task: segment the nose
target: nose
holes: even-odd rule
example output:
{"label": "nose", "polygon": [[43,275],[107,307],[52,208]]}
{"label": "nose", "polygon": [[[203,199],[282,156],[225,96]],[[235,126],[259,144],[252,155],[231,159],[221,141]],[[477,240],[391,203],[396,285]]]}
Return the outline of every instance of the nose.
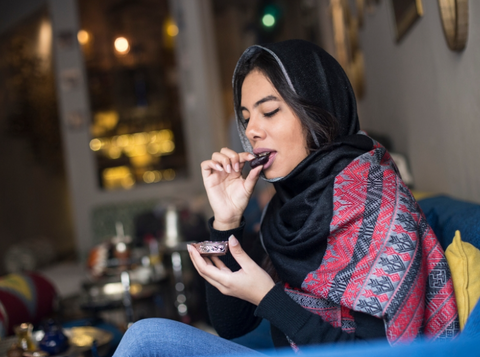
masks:
{"label": "nose", "polygon": [[261,120],[259,120],[256,116],[252,115],[247,125],[245,133],[247,137],[251,142],[253,141],[260,140],[264,138],[266,134],[261,124]]}

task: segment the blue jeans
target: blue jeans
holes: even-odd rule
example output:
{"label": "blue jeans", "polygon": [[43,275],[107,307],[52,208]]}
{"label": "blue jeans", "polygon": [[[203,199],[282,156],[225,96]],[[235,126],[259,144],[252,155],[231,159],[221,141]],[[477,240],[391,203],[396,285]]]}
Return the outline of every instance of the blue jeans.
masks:
{"label": "blue jeans", "polygon": [[205,356],[239,354],[248,354],[254,356],[261,356],[265,357],[265,355],[259,352],[193,327],[176,321],[159,318],[150,318],[137,321],[127,330],[115,352],[113,357],[136,357],[151,356],[172,357]]}

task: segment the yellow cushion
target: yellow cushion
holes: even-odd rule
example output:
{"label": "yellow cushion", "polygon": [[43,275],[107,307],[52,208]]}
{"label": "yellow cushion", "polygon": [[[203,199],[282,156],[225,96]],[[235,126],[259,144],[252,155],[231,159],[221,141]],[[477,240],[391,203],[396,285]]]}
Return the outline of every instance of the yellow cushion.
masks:
{"label": "yellow cushion", "polygon": [[471,244],[461,240],[460,232],[457,230],[454,238],[452,242],[447,248],[445,254],[451,271],[459,316],[460,328],[462,331],[469,315],[480,297],[480,250],[476,248]]}
{"label": "yellow cushion", "polygon": [[416,200],[418,201],[423,199],[432,197],[438,195],[438,193],[427,191],[421,191],[411,190],[411,192],[415,199]]}

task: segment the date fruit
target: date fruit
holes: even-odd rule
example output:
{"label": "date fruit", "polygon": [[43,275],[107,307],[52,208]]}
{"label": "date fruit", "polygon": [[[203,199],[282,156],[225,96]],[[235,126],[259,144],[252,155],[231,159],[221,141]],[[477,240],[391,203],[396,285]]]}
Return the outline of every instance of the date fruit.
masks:
{"label": "date fruit", "polygon": [[254,159],[250,162],[251,169],[252,168],[254,168],[260,165],[263,165],[267,163],[269,158],[269,152],[266,152],[259,155]]}

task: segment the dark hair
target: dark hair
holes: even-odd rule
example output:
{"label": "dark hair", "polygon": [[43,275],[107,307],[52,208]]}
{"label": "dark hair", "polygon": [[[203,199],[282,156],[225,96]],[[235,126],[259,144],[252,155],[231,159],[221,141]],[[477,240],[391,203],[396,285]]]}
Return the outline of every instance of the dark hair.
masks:
{"label": "dark hair", "polygon": [[[252,71],[257,70],[264,74],[270,81],[287,104],[293,111],[300,120],[306,136],[307,148],[310,152],[317,150],[332,143],[338,134],[339,128],[338,120],[327,111],[315,104],[309,102],[299,96],[290,86],[280,66],[276,60],[271,54],[264,50],[259,50],[240,67],[235,78],[235,88],[237,94],[234,99],[234,103],[237,113],[241,113],[241,89],[246,76]],[[316,143],[313,134],[317,138],[320,148]]]}

